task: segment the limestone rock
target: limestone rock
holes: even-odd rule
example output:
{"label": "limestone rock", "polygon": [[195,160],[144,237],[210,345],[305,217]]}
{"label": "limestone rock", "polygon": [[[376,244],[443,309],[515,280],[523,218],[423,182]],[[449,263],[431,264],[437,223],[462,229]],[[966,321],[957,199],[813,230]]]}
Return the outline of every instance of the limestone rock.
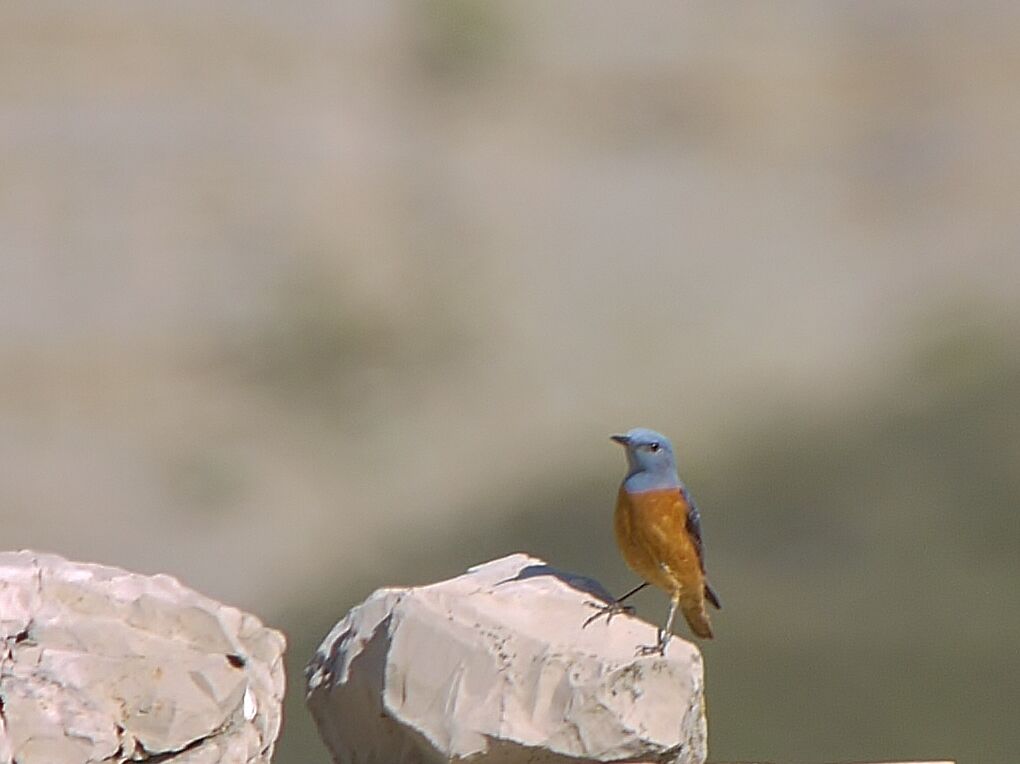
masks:
{"label": "limestone rock", "polygon": [[284,639],[280,633],[264,627],[257,618],[193,592],[166,575],[145,576],[110,567],[69,562],[57,556],[24,551],[0,553],[0,735],[0,761],[4,764],[75,764],[155,760],[177,764],[268,762],[280,727],[284,679],[282,659]]}
{"label": "limestone rock", "polygon": [[540,560],[519,554],[474,567],[462,576],[426,587],[379,590],[351,611],[331,630],[307,668],[308,704],[335,762],[343,764],[418,762],[578,762],[648,761],[702,764],[706,757],[706,724],[703,699],[703,664],[696,646],[674,637],[665,656],[635,657],[636,646],[655,643],[656,628],[631,616],[616,616],[609,625],[602,619],[583,630],[582,623],[593,612],[586,602],[607,596],[595,582],[555,570]]}

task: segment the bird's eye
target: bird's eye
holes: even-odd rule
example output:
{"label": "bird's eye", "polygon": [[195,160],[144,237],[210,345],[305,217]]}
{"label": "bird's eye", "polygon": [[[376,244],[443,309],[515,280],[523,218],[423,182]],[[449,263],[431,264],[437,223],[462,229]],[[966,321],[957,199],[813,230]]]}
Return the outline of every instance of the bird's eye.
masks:
{"label": "bird's eye", "polygon": [[660,444],[657,442],[653,442],[649,444],[649,448],[653,453],[658,452],[661,448]]}

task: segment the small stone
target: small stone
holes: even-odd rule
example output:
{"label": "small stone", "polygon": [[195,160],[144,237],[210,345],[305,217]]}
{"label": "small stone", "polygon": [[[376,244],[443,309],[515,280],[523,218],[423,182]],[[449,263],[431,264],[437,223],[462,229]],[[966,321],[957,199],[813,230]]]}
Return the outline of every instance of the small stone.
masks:
{"label": "small stone", "polygon": [[624,614],[581,627],[593,611],[588,602],[609,597],[595,581],[556,570],[537,558],[517,554],[472,568],[457,578],[424,587],[381,589],[350,611],[327,636],[307,668],[308,705],[337,764],[430,761],[523,763],[647,761],[703,764],[706,753],[702,655],[694,645],[674,637],[664,656],[635,657],[637,646],[656,643],[656,628]]}
{"label": "small stone", "polygon": [[57,556],[23,551],[0,554],[0,761],[22,764],[84,764],[97,761],[124,762],[153,758],[177,764],[269,762],[280,727],[284,679],[282,659],[285,642],[281,633],[264,627],[257,618],[193,592],[168,575],[146,576],[106,566],[70,562]]}

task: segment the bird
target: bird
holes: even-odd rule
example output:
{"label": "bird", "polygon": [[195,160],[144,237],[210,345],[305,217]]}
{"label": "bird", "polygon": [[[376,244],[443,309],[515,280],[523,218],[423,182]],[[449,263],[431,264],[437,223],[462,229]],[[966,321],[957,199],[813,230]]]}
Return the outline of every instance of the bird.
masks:
{"label": "bird", "polygon": [[610,604],[590,603],[599,611],[585,621],[584,627],[605,614],[608,623],[617,613],[633,611],[622,602],[651,583],[664,590],[671,596],[668,613],[655,645],[639,647],[638,654],[664,654],[672,634],[672,627],[677,609],[681,611],[694,634],[705,639],[713,638],[713,633],[706,607],[706,601],[721,610],[720,599],[707,581],[699,509],[678,474],[673,446],[668,437],[648,428],[634,428],[623,434],[611,436],[611,440],[626,448],[628,470],[618,492],[614,520],[616,541],[628,566],[643,579],[642,583]]}

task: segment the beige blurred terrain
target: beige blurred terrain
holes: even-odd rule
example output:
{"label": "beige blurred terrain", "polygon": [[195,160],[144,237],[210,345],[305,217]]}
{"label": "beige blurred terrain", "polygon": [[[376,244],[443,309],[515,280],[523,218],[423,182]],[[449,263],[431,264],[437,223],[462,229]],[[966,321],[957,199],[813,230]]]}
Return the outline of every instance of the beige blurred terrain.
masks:
{"label": "beige blurred terrain", "polygon": [[[202,592],[255,612],[290,635],[290,708],[278,762],[326,762],[301,703],[301,667],[334,621],[375,587],[448,577],[479,561],[523,549],[621,590],[633,582],[613,548],[609,513],[624,461],[606,435],[639,424],[663,429],[678,443],[682,472],[701,505],[710,572],[724,602],[706,658],[711,759],[797,762],[931,757],[1008,764],[1020,748],[1020,587],[1020,47],[1020,5],[931,2],[648,3],[530,2],[69,3],[43,1],[5,6],[0,31],[0,504],[5,549],[34,548],[146,572],[170,572]],[[660,620],[665,598],[652,593],[639,602],[644,617]]]}

